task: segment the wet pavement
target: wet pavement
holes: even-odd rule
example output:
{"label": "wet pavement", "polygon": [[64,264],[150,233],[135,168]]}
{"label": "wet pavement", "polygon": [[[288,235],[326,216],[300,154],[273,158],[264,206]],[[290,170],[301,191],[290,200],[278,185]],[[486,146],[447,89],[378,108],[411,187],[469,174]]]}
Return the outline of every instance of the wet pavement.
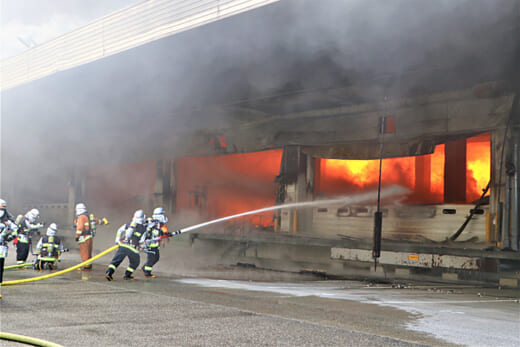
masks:
{"label": "wet pavement", "polygon": [[[326,281],[313,276],[247,269],[213,266],[191,271],[186,267],[168,267],[168,257],[162,260],[161,271],[157,279],[144,279],[140,272],[135,281],[124,281],[122,277],[126,261],[117,270],[114,282],[108,282],[104,277],[105,266],[111,257],[107,256],[89,272],[74,271],[61,276],[37,282],[3,287],[0,308],[0,331],[39,338],[66,346],[249,346],[253,345],[276,346],[415,346],[419,345],[440,346],[460,345],[481,346],[520,346],[520,306],[517,292],[489,288],[401,283],[393,284],[381,284],[353,281]],[[8,270],[4,275],[4,281],[35,276],[34,270]],[[76,253],[66,254],[60,265],[61,269],[75,264]],[[0,346],[16,344],[0,340]]]}

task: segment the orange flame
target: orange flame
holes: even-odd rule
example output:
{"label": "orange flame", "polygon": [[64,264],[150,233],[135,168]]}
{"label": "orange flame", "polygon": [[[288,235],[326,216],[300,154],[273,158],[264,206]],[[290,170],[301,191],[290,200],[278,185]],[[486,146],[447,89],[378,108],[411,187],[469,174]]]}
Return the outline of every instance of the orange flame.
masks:
{"label": "orange flame", "polygon": [[[177,207],[181,209],[186,208],[199,209],[205,218],[218,218],[240,213],[273,205],[276,197],[276,186],[273,179],[279,174],[282,150],[270,150],[270,151],[206,157],[196,157],[182,158],[178,160],[178,176]],[[273,212],[267,212],[247,218],[252,224],[266,226],[272,224]]]}
{"label": "orange flame", "polygon": [[471,202],[479,198],[490,180],[490,134],[485,134],[467,140],[467,184],[466,191],[467,201]]}
{"label": "orange flame", "polygon": [[[423,161],[429,163],[427,173],[430,177],[425,180],[429,185],[429,190],[425,192],[419,189],[418,177],[416,177],[416,164],[420,157],[407,157],[388,159],[383,159],[382,170],[382,186],[398,184],[414,191],[408,198],[407,203],[442,203],[444,196],[444,181],[445,145],[437,145],[433,154],[421,156]],[[318,192],[330,196],[347,194],[357,190],[377,188],[379,175],[379,160],[344,160],[322,159],[320,165],[320,179]],[[490,137],[488,133],[467,140],[467,186],[466,201],[471,202],[479,197],[490,178]]]}

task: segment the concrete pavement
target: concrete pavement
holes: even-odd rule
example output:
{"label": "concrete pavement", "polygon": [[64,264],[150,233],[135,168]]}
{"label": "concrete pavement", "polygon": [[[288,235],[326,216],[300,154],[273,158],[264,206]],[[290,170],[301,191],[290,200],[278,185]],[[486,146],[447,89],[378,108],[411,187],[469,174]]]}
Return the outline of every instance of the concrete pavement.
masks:
{"label": "concrete pavement", "polygon": [[[157,279],[146,279],[138,272],[136,281],[124,281],[122,277],[126,261],[117,270],[114,282],[105,281],[104,271],[111,256],[106,256],[91,272],[83,273],[74,271],[62,276],[37,282],[3,287],[4,297],[0,304],[0,330],[42,339],[66,346],[249,346],[254,345],[277,346],[413,346],[421,345],[446,346],[459,344],[474,345],[486,345],[493,340],[495,346],[508,346],[520,341],[518,330],[510,329],[520,322],[520,306],[513,293],[490,288],[452,287],[428,285],[380,284],[351,281],[324,281],[316,277],[252,269],[230,268],[209,265],[192,272],[185,266],[180,272],[175,266],[176,260],[166,257],[161,261],[161,271]],[[7,270],[3,281],[35,276],[34,270]],[[59,265],[61,269],[76,264],[78,255],[70,252]],[[488,336],[488,340],[479,340],[479,335]],[[0,340],[0,346],[13,344]]]}

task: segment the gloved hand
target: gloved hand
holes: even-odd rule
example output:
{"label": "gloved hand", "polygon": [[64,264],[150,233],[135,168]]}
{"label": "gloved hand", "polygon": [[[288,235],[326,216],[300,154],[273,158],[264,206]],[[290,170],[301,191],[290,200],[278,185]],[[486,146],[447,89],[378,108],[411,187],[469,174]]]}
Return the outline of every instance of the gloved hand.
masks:
{"label": "gloved hand", "polygon": [[101,221],[103,225],[108,225],[109,223],[110,222],[106,219],[108,218],[103,218]]}
{"label": "gloved hand", "polygon": [[78,242],[79,241],[79,237],[75,237],[75,241]]}

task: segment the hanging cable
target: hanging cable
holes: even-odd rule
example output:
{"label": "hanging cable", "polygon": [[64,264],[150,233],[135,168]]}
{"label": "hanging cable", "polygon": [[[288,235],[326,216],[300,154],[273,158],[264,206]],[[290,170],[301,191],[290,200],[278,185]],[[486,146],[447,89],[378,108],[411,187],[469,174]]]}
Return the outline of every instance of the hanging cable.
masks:
{"label": "hanging cable", "polygon": [[464,230],[476,212],[485,201],[485,196],[489,190],[491,181],[489,181],[481,196],[478,200],[474,208],[470,210],[470,214],[467,217],[465,221],[457,231],[457,232],[452,235],[449,239],[449,240],[454,241],[457,239]]}

